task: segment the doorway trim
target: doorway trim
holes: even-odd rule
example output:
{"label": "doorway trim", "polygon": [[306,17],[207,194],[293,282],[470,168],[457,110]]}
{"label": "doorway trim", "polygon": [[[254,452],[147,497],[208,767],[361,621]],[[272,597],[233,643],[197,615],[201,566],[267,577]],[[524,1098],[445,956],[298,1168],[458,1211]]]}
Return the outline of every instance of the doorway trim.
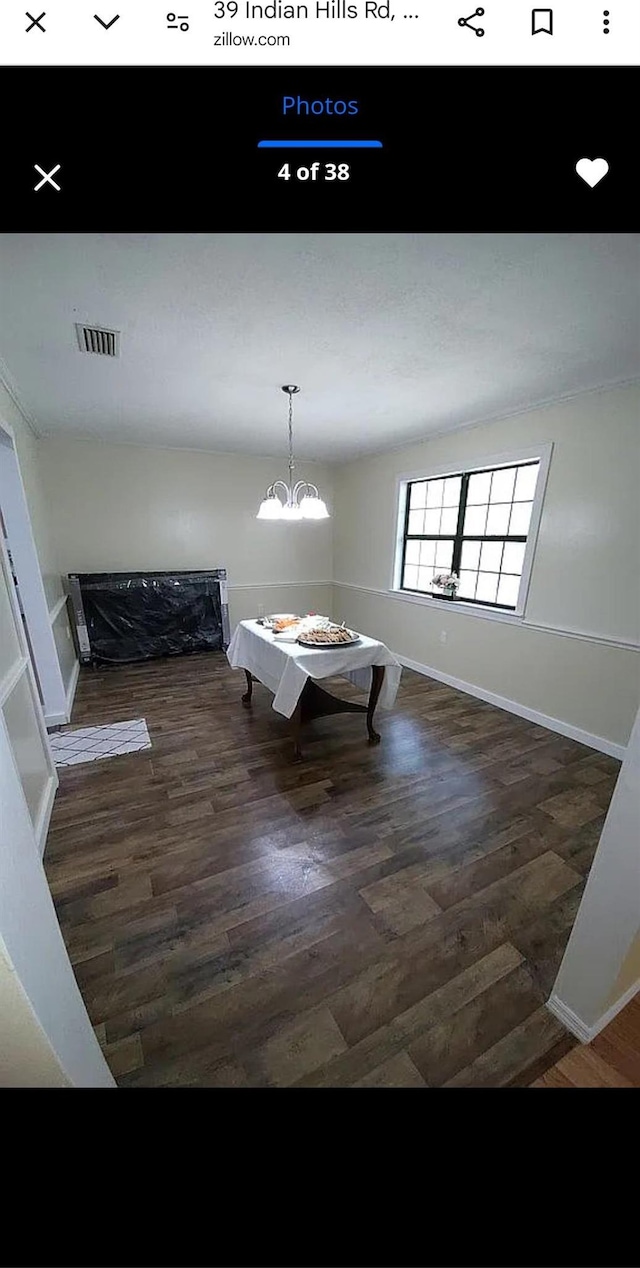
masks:
{"label": "doorway trim", "polygon": [[48,726],[64,725],[70,720],[69,704],[59,660],[24,488],[13,431],[10,425],[0,418],[0,503],[18,583],[37,680],[41,691],[45,720]]}
{"label": "doorway trim", "polygon": [[[0,583],[5,583],[13,615],[20,654],[9,670],[0,681],[0,717],[6,702],[23,676],[28,684],[48,773],[47,783],[40,801],[33,825],[33,832],[40,856],[44,854],[50,820],[58,784],[58,775],[51,751],[46,723],[41,704],[33,665],[13,581],[5,540],[0,540]],[[12,745],[10,746],[16,777],[21,780]]]}

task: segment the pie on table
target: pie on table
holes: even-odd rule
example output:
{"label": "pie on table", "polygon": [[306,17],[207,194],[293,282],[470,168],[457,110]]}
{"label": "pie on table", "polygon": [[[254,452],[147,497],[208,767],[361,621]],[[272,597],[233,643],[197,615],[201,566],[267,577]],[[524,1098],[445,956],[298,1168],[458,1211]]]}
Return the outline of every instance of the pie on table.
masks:
{"label": "pie on table", "polygon": [[316,643],[320,645],[331,644],[337,644],[352,643],[354,636],[352,631],[341,627],[333,629],[312,629],[307,631],[302,637],[305,643]]}
{"label": "pie on table", "polygon": [[348,644],[354,641],[354,635],[352,631],[330,622],[326,618],[310,617],[302,618],[291,615],[272,618],[271,629],[274,634],[283,634],[287,632],[306,644],[316,644],[320,646]]}

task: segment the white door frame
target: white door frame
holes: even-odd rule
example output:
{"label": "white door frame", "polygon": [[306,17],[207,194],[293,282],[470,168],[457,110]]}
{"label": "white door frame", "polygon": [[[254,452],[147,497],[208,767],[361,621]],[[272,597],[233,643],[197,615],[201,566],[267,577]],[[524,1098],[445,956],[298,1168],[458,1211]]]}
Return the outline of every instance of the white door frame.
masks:
{"label": "white door frame", "polygon": [[69,721],[66,692],[55,641],[23,483],[18,460],[13,432],[10,426],[0,418],[0,502],[18,582],[39,684],[42,691],[44,714],[48,726],[61,725]]}
{"label": "white door frame", "polygon": [[[62,936],[42,863],[36,844],[33,827],[16,767],[4,717],[0,709],[0,802],[2,806],[0,821],[0,935],[7,959],[64,1074],[73,1087],[113,1087],[115,1083],[96,1037],[79,990]],[[0,1032],[4,1020],[0,1015]]]}
{"label": "white door frame", "polygon": [[[0,681],[0,711],[23,676],[28,684],[48,773],[48,778],[33,825],[34,836],[40,856],[44,853],[48,828],[58,783],[57,770],[52,756],[46,724],[26,635],[22,619],[10,564],[4,540],[0,533],[0,585],[6,586],[13,615],[19,650],[19,657]],[[4,806],[0,822],[3,832],[5,828]],[[20,782],[19,768],[14,758],[15,773]]]}
{"label": "white door frame", "polygon": [[[36,684],[4,540],[0,537],[0,585],[7,590],[17,637],[15,657],[0,681],[0,947],[66,1079],[73,1086],[94,1087],[114,1086],[114,1081],[100,1048],[75,979],[62,936],[41,858],[53,801],[58,781]],[[32,820],[20,775],[20,770],[3,707],[21,680],[28,685],[49,777]],[[6,1018],[0,1016],[0,1035]],[[16,1083],[21,1071],[15,1070]]]}
{"label": "white door frame", "polygon": [[640,717],[639,710],[629,741],[579,908],[548,1004],[549,1008],[581,1042],[590,1042],[640,990],[640,979],[615,998],[617,981],[625,959],[640,931]]}

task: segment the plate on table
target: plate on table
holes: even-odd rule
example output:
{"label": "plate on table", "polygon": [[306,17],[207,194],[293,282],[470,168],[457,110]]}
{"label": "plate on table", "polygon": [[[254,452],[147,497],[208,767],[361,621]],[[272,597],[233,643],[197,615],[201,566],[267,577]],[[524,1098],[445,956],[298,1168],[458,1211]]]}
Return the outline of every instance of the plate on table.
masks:
{"label": "plate on table", "polygon": [[314,639],[311,632],[298,636],[296,641],[302,646],[315,649],[324,648],[329,648],[335,650],[341,648],[347,648],[356,644],[360,641],[360,635],[353,631],[346,631],[352,636],[348,639],[342,639],[339,641],[327,641]]}

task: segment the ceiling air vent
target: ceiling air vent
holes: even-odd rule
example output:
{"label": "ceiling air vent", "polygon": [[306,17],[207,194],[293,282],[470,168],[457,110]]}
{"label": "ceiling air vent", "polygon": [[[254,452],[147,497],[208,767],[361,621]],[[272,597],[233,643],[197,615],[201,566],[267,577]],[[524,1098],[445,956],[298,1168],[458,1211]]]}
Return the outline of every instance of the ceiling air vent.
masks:
{"label": "ceiling air vent", "polygon": [[81,352],[110,357],[118,357],[120,352],[120,332],[104,328],[76,323],[76,329],[79,347]]}

